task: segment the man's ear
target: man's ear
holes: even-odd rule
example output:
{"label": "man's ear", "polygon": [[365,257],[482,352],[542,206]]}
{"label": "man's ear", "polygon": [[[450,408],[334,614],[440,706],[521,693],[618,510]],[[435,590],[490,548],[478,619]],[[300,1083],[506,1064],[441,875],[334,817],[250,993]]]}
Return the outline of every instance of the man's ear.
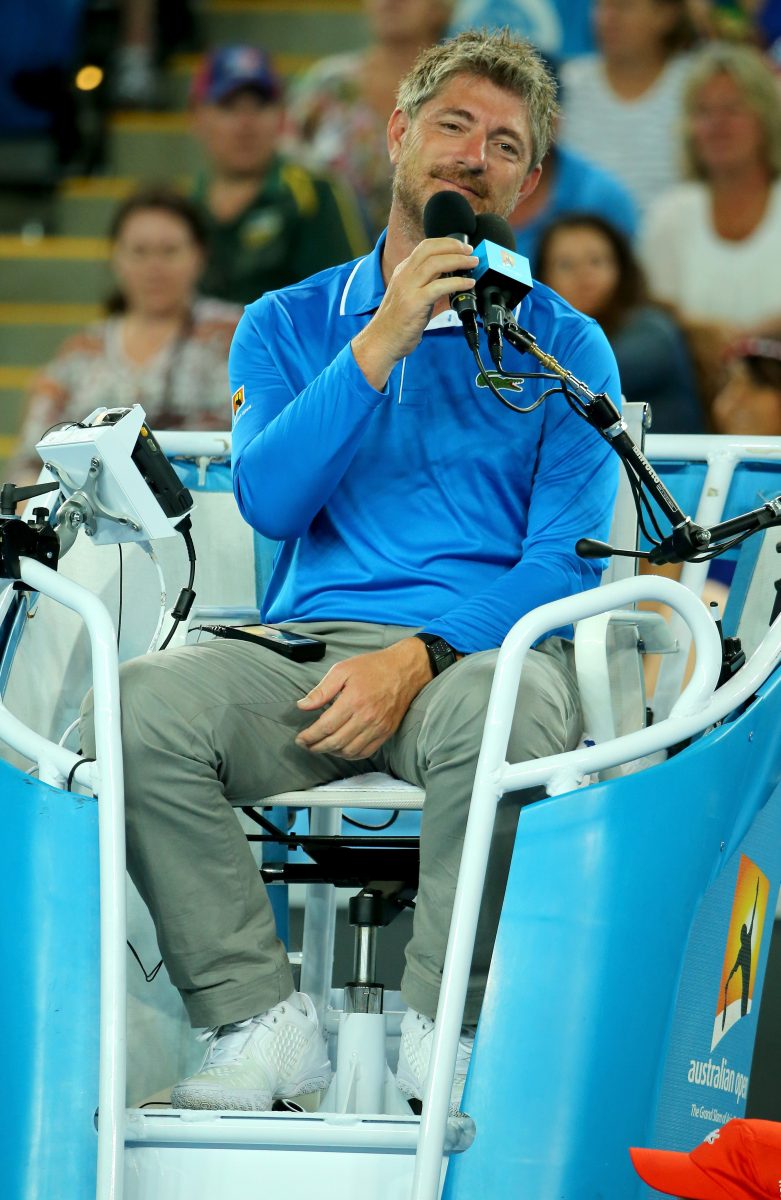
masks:
{"label": "man's ear", "polygon": [[539,183],[543,169],[542,164],[539,164],[529,172],[523,182],[519,191],[516,203],[517,204],[526,199],[535,191]]}
{"label": "man's ear", "polygon": [[387,141],[390,160],[392,164],[396,164],[400,155],[402,142],[410,125],[410,118],[405,112],[396,108],[389,119],[387,130]]}

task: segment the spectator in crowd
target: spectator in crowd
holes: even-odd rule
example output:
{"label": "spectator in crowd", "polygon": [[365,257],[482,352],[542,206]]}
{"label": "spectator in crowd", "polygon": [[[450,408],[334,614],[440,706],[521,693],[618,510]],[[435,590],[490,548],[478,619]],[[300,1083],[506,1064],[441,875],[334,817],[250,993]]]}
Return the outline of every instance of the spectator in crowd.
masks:
{"label": "spectator in crowd", "polygon": [[163,98],[158,66],[174,48],[184,45],[191,49],[196,40],[195,23],[191,0],[119,0],[119,42],[114,55],[112,85],[112,97],[116,106],[138,108],[157,107]]}
{"label": "spectator in crowd", "polygon": [[697,54],[684,96],[684,151],[687,180],[658,199],[649,213],[640,249],[653,295],[674,305],[691,330],[703,366],[721,363],[724,349],[734,337],[748,333],[761,333],[781,330],[781,297],[777,283],[781,274],[781,107],[778,80],[759,52],[750,46],[714,43]]}
{"label": "spectator in crowd", "polygon": [[703,417],[697,394],[696,378],[684,336],[669,312],[648,302],[644,275],[623,233],[598,215],[577,214],[560,218],[547,227],[541,238],[537,268],[538,279],[550,286],[576,308],[597,320],[607,335],[617,360],[624,394],[629,401],[650,403],[655,433],[695,433],[703,431]]}
{"label": "spectator in crowd", "polygon": [[632,1147],[630,1154],[635,1169],[642,1180],[658,1191],[687,1200],[764,1200],[777,1194],[781,1172],[781,1123],[763,1120],[749,1120],[737,1118],[712,1131],[690,1153]]}
{"label": "spectator in crowd", "polygon": [[247,45],[216,49],[206,57],[194,80],[192,98],[194,129],[208,160],[208,170],[196,185],[195,198],[202,204],[209,229],[209,252],[202,287],[206,293],[242,304],[250,303],[266,291],[292,284],[333,264],[360,255],[369,248],[358,206],[350,190],[337,180],[316,174],[280,153],[283,115],[281,82],[265,52]]}
{"label": "spectator in crowd", "polygon": [[733,344],[728,361],[726,379],[713,404],[712,421],[717,432],[741,436],[781,436],[781,340],[747,337]]}
{"label": "spectator in crowd", "polygon": [[642,213],[656,194],[679,180],[675,136],[688,60],[683,51],[691,45],[694,35],[686,0],[596,0],[594,7],[595,31],[600,53],[575,59],[562,66],[564,124],[563,139],[567,145],[620,178],[632,193]]}
{"label": "spectator in crowd", "polygon": [[230,422],[227,353],[241,310],[223,302],[198,297],[195,289],[205,261],[206,231],[197,207],[173,191],[149,188],[128,198],[116,212],[110,233],[112,249],[111,264],[118,288],[107,304],[108,316],[67,340],[53,360],[39,372],[33,383],[14,467],[18,474],[28,475],[41,464],[34,452],[34,445],[54,423],[81,420],[98,406],[123,407],[140,402],[153,428],[226,429]]}
{"label": "spectator in crowd", "polygon": [[471,28],[490,27],[497,28],[505,26],[529,39],[546,55],[562,60],[590,52],[593,48],[593,35],[591,17],[591,0],[455,0],[453,16],[448,32],[448,37]]}
{"label": "spectator in crowd", "polygon": [[533,261],[537,258],[540,237],[545,229],[561,215],[579,212],[599,214],[621,230],[631,240],[637,232],[637,210],[630,193],[618,179],[565,146],[553,144],[543,162],[543,169],[537,189],[526,201],[518,205],[509,219],[515,233],[518,251]]}
{"label": "spectator in crowd", "polygon": [[288,111],[291,143],[312,163],[338,172],[350,182],[363,208],[368,231],[373,239],[384,228],[390,203],[392,174],[388,158],[386,132],[388,114],[393,110],[398,83],[411,66],[420,50],[438,41],[446,27],[453,0],[363,0],[372,39],[366,50],[333,56],[318,62],[292,86]]}

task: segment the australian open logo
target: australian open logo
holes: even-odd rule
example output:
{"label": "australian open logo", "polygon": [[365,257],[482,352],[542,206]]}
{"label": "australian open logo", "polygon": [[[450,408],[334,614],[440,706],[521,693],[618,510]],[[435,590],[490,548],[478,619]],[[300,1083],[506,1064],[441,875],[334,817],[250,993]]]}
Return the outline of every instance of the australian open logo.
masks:
{"label": "australian open logo", "polygon": [[477,376],[475,380],[477,387],[481,388],[485,388],[489,387],[488,379],[498,390],[519,393],[523,392],[523,381],[509,377],[495,370],[487,370],[484,375],[481,371]]}
{"label": "australian open logo", "polygon": [[507,267],[511,269],[515,269],[515,261],[512,255],[506,250],[502,250],[501,255],[501,262],[502,266]]}
{"label": "australian open logo", "polygon": [[770,887],[768,877],[746,856],[742,854],[740,863],[724,956],[713,1030],[712,1050],[732,1026],[750,1014],[757,968]]}

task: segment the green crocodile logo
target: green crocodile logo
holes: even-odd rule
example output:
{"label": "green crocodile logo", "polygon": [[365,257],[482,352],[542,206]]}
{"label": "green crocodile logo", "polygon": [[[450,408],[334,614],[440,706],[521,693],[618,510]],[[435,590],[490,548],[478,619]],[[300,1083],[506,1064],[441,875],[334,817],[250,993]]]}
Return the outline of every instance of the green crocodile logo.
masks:
{"label": "green crocodile logo", "polygon": [[476,384],[479,388],[487,388],[489,385],[487,380],[490,380],[498,390],[508,391],[518,393],[523,392],[523,382],[519,380],[511,378],[495,370],[490,370],[483,374],[482,372],[477,375],[475,380]]}

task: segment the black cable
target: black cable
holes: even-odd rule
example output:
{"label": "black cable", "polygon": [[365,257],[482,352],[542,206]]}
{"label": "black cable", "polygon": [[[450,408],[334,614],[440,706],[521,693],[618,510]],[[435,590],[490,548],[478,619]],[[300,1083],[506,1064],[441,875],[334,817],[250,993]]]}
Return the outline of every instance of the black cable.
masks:
{"label": "black cable", "polygon": [[343,820],[348,824],[361,829],[372,831],[377,831],[389,828],[398,818],[400,810],[395,810],[386,822],[379,824],[368,824],[360,822],[343,813]]}
{"label": "black cable", "polygon": [[196,562],[195,548],[190,531],[191,523],[188,516],[180,524],[179,531],[186,545],[190,567],[187,587],[183,589],[173,610],[174,622],[165,639],[158,649],[163,651],[169,644],[180,623],[188,614],[195,596],[193,590]]}
{"label": "black cable", "polygon": [[707,562],[723,554],[741,544],[749,537],[758,531],[756,530],[750,530],[738,535],[726,543],[720,543],[703,555],[687,559],[684,561],[695,563]]}
{"label": "black cable", "polygon": [[118,611],[116,640],[118,650],[119,648],[122,622],[123,606],[123,548],[121,543],[117,543],[119,555],[119,588]]}
{"label": "black cable", "polygon": [[80,757],[71,769],[67,777],[66,784],[66,790],[70,792],[76,770],[83,764],[86,763],[95,762],[96,758],[86,758]]}
{"label": "black cable", "polygon": [[137,962],[144,976],[145,980],[149,983],[153,982],[160,970],[163,964],[162,958],[151,972],[147,972],[141,959],[131,942],[127,939],[127,945]]}
{"label": "black cable", "polygon": [[532,412],[543,403],[549,392],[545,393],[536,400],[531,406],[525,407],[520,407],[513,404],[505,398],[493,383],[483,363],[479,350],[479,346],[475,345],[472,349],[477,364],[482,376],[490,390],[502,404],[511,410],[520,414],[528,414]]}

